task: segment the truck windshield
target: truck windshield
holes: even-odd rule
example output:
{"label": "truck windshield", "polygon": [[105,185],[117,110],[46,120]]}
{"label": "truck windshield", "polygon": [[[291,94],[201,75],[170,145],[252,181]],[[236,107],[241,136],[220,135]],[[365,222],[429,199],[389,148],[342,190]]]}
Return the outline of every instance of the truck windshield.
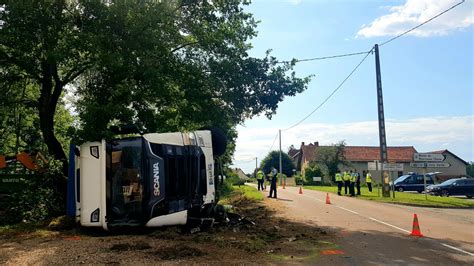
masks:
{"label": "truck windshield", "polygon": [[142,139],[141,137],[108,141],[107,143],[106,181],[107,187],[107,212],[108,222],[129,224],[132,223],[139,223],[141,218],[143,189],[142,168]]}

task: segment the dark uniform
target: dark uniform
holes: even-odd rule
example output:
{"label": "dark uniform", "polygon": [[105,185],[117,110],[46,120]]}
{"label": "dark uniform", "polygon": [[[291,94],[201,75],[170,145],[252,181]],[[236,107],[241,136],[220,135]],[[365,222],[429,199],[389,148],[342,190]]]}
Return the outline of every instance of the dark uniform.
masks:
{"label": "dark uniform", "polygon": [[356,181],[357,195],[361,195],[360,188],[360,177],[359,173],[356,172],[355,174],[356,176]]}
{"label": "dark uniform", "polygon": [[267,196],[271,198],[273,194],[273,198],[277,198],[277,192],[276,188],[277,182],[277,173],[276,169],[273,169],[271,173],[270,172],[271,177],[269,178],[271,178],[270,183],[271,181],[269,196]]}

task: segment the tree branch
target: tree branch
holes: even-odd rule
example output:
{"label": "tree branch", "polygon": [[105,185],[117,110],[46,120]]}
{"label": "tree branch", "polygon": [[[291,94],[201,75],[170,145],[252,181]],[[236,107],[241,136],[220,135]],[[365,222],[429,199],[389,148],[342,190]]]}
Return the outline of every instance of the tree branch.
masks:
{"label": "tree branch", "polygon": [[187,46],[189,46],[194,45],[199,43],[196,41],[194,42],[186,43],[179,46],[175,48],[170,52],[173,53]]}

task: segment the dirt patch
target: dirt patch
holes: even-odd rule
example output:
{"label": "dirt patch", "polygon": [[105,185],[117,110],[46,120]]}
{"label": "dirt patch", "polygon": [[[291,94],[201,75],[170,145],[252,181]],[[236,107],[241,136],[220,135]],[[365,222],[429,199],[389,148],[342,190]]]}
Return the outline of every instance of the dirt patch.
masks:
{"label": "dirt patch", "polygon": [[147,243],[142,241],[135,243],[127,243],[115,244],[109,249],[112,251],[127,251],[142,250],[149,249],[153,248]]}
{"label": "dirt patch", "polygon": [[233,211],[241,215],[244,219],[225,225],[218,225],[208,230],[192,234],[178,227],[161,228],[153,231],[145,230],[134,232],[129,231],[114,235],[100,230],[93,230],[78,228],[72,230],[38,234],[33,233],[25,234],[11,234],[7,237],[0,237],[0,264],[56,264],[60,263],[71,264],[83,263],[88,264],[130,264],[141,263],[145,264],[156,263],[214,263],[218,264],[225,263],[237,264],[248,263],[256,264],[281,263],[305,263],[312,262],[319,256],[320,250],[328,248],[333,235],[311,224],[299,223],[288,220],[278,215],[282,210],[282,204],[277,201],[266,199],[262,202],[250,201],[238,193],[233,195],[229,201],[234,206]]}
{"label": "dirt patch", "polygon": [[207,253],[197,248],[191,247],[187,245],[173,245],[175,246],[161,248],[154,251],[155,255],[159,257],[163,260],[169,260],[186,259],[190,257],[198,257],[206,255]]}

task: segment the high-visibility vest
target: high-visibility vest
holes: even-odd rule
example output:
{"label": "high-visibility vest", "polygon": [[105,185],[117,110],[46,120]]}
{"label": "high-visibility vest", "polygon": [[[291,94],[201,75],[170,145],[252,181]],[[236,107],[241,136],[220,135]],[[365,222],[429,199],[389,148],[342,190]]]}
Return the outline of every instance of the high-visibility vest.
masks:
{"label": "high-visibility vest", "polygon": [[356,174],[354,173],[350,175],[350,182],[356,182]]}
{"label": "high-visibility vest", "polygon": [[337,182],[342,181],[342,177],[340,173],[336,173],[335,177],[335,181]]}
{"label": "high-visibility vest", "polygon": [[372,181],[371,174],[369,173],[367,173],[366,178],[366,183],[371,183]]}
{"label": "high-visibility vest", "polygon": [[350,175],[348,172],[344,172],[343,179],[345,181],[349,181],[351,176]]}
{"label": "high-visibility vest", "polygon": [[260,169],[257,173],[257,179],[263,179],[264,178],[264,174]]}

